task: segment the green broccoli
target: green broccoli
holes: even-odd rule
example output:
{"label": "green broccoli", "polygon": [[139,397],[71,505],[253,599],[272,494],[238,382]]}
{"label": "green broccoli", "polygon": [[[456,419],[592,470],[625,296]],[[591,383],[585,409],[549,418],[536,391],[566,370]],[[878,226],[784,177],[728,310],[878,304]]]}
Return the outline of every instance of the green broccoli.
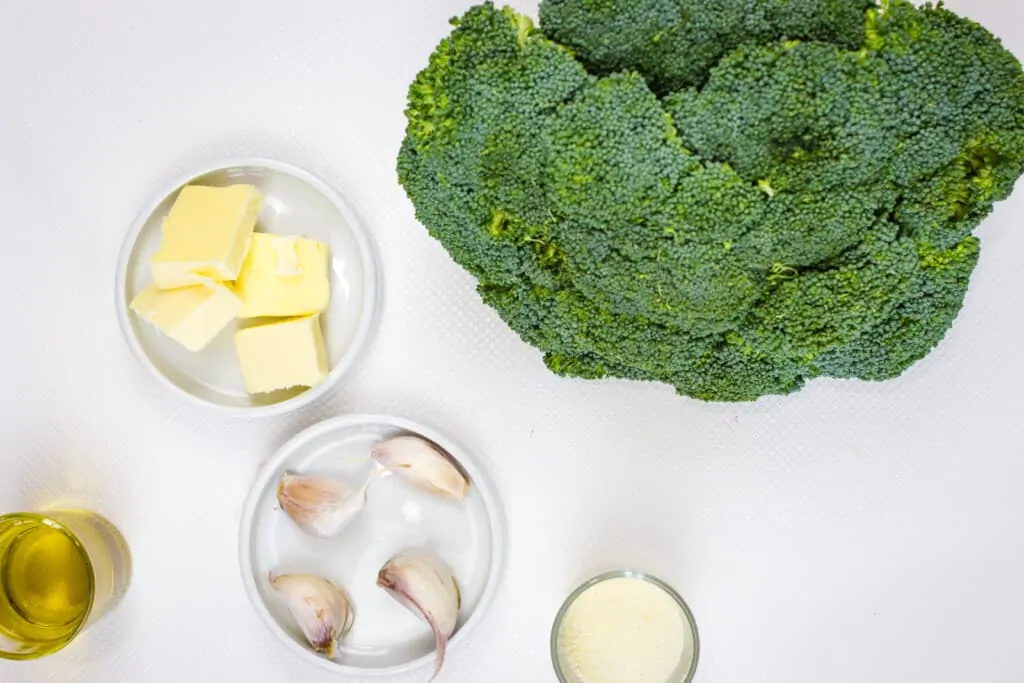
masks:
{"label": "green broccoli", "polygon": [[536,35],[529,20],[508,10],[499,11],[488,5],[472,9],[456,23],[456,28],[432,56],[430,66],[419,75],[410,90],[409,128],[399,159],[399,180],[417,200],[420,219],[462,265],[483,281],[512,282],[524,277],[549,279],[532,254],[521,248],[535,240],[549,214],[542,180],[549,160],[536,139],[552,110],[583,88],[590,78],[567,50]]}
{"label": "green broccoli", "polygon": [[882,380],[899,375],[939,343],[958,314],[980,249],[972,232],[1024,172],[1024,74],[1018,61],[981,27],[938,6],[915,7],[903,0],[707,0],[543,0],[541,31],[514,11],[481,4],[462,17],[410,89],[407,135],[399,157],[399,176],[426,227],[480,283],[480,294],[559,374],[588,378],[614,377],[671,383],[680,393],[705,400],[742,401],[792,392],[817,376]]}
{"label": "green broccoli", "polygon": [[863,44],[865,37],[865,12],[875,4],[870,0],[544,0],[540,6],[541,23],[550,38],[573,49],[588,70],[600,76],[631,69],[641,74],[656,93],[663,94],[703,84],[712,68],[730,51],[745,43],[768,43],[786,39],[820,40],[853,50]]}

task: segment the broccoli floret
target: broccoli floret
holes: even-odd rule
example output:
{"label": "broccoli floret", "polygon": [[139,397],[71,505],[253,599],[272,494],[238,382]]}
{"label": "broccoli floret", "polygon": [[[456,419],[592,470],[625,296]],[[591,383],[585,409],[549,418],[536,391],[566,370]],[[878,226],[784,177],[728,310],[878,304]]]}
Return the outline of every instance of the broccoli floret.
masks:
{"label": "broccoli floret", "polygon": [[[761,194],[726,168],[703,168],[698,159],[682,147],[677,132],[660,104],[640,77],[630,73],[597,80],[553,116],[546,135],[551,162],[551,199],[555,218],[550,235],[562,252],[573,286],[604,308],[678,326],[727,330],[760,296],[756,278],[740,254],[722,242],[731,231],[722,230],[746,220],[751,229],[761,212]],[[721,206],[710,206],[705,199],[710,191],[721,197]],[[735,212],[745,206],[747,215],[728,215],[722,208]]]}
{"label": "broccoli floret", "polygon": [[542,184],[548,160],[537,140],[552,111],[590,80],[588,74],[565,49],[541,37],[526,17],[488,5],[475,8],[456,21],[453,34],[442,43],[411,87],[406,114],[409,122],[398,165],[399,180],[415,199],[418,217],[461,265],[485,282],[511,283],[522,277],[550,280],[527,245],[540,241],[549,213]]}
{"label": "broccoli floret", "polygon": [[940,7],[917,8],[901,0],[892,0],[870,13],[868,54],[883,61],[895,76],[881,83],[885,98],[900,103],[893,121],[900,133],[900,151],[889,170],[904,196],[895,216],[907,233],[931,249],[945,250],[958,245],[990,213],[993,203],[1008,198],[1024,168],[1024,78],[1019,61],[983,28]]}
{"label": "broccoli floret", "polygon": [[701,91],[686,91],[669,96],[665,103],[675,120],[685,144],[703,157],[729,163],[746,181],[767,183],[776,192],[795,191],[821,193],[873,183],[891,166],[900,138],[892,122],[900,102],[886,97],[879,84],[891,77],[884,63],[828,44],[788,42],[765,47],[748,45],[734,50],[713,69],[709,80]]}
{"label": "broccoli floret", "polygon": [[853,49],[863,44],[865,32],[865,11],[874,4],[871,0],[544,0],[540,6],[541,26],[548,37],[572,48],[591,73],[604,75],[627,70],[635,71],[645,77],[654,91],[661,94],[703,84],[711,68],[728,52],[745,43],[767,43],[782,39],[822,40]]}
{"label": "broccoli floret", "polygon": [[666,382],[683,394],[705,400],[743,401],[795,391],[817,376],[884,380],[900,374],[940,342],[962,306],[980,248],[972,232],[1024,172],[1024,77],[1019,62],[986,30],[939,7],[916,8],[904,0],[707,0],[542,0],[543,35],[523,16],[485,3],[463,16],[410,89],[407,135],[399,157],[399,176],[422,221],[461,265],[478,277],[480,294],[523,339],[540,349],[549,368],[566,376]]}
{"label": "broccoli floret", "polygon": [[917,267],[917,254],[911,241],[896,237],[894,227],[883,222],[869,231],[861,248],[865,255],[832,268],[807,271],[780,281],[765,296],[741,330],[741,335],[758,354],[806,362],[809,368],[815,368],[817,358],[858,338],[865,329],[874,327],[890,317],[906,296],[909,282]]}
{"label": "broccoli floret", "polygon": [[545,351],[544,359],[549,368],[562,375],[591,379],[614,377],[634,380],[663,382],[673,385],[680,393],[707,401],[751,401],[768,394],[785,394],[799,389],[805,381],[804,366],[781,359],[756,356],[736,342],[731,335],[694,336],[688,331],[655,323],[646,318],[610,312],[570,288],[557,292],[520,285],[506,288],[480,287],[484,301],[495,308],[504,321],[530,343]]}
{"label": "broccoli floret", "polygon": [[907,368],[928,354],[951,326],[961,309],[971,275],[977,263],[980,245],[976,238],[969,237],[949,250],[922,253],[909,280],[904,283],[904,295],[893,311],[875,325],[867,328],[848,344],[835,347],[817,359],[816,363],[823,373],[831,377],[873,380],[885,380],[898,376]]}

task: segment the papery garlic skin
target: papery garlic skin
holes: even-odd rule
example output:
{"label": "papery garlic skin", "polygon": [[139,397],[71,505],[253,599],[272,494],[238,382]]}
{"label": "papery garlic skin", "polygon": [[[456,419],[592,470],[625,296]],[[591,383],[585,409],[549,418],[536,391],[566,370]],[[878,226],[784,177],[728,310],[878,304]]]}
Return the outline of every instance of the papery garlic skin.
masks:
{"label": "papery garlic skin", "polygon": [[307,533],[320,538],[329,538],[339,535],[365,507],[367,500],[367,487],[358,490],[345,482],[334,478],[319,476],[309,476],[287,473],[282,476],[278,489],[278,501],[282,508]]}
{"label": "papery garlic skin", "polygon": [[311,574],[295,574],[275,575],[271,572],[269,579],[271,586],[287,598],[289,610],[312,647],[316,652],[325,654],[329,658],[333,658],[337,648],[337,642],[349,632],[354,622],[354,614],[347,592],[325,579]]}
{"label": "papery garlic skin", "polygon": [[447,643],[456,628],[461,607],[461,591],[451,568],[439,558],[423,554],[397,556],[388,562],[379,572],[377,583],[401,604],[428,624],[435,634],[436,659],[433,680],[441,670],[445,659]]}
{"label": "papery garlic skin", "polygon": [[400,436],[383,441],[374,445],[371,454],[375,461],[382,467],[403,477],[419,488],[430,493],[447,497],[460,502],[465,500],[469,492],[470,482],[452,456],[431,441],[415,436]]}

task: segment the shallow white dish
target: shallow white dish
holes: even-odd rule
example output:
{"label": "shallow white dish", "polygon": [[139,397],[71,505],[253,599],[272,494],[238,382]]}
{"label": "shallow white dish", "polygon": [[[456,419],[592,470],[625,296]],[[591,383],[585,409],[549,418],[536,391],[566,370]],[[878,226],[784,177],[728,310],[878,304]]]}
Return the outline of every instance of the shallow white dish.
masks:
{"label": "shallow white dish", "polygon": [[[195,402],[233,414],[249,417],[280,414],[305,406],[337,386],[353,372],[375,331],[381,295],[376,253],[371,240],[344,199],[325,182],[310,172],[282,162],[256,158],[228,160],[191,172],[161,190],[136,218],[124,243],[119,260],[116,287],[116,307],[121,328],[137,360],[165,386]],[[247,394],[231,336],[238,324],[230,326],[200,353],[192,353],[138,317],[128,308],[131,301],[150,281],[150,260],[159,248],[161,225],[182,186],[193,184],[220,186],[243,183],[255,185],[264,193],[264,205],[257,222],[257,232],[303,235],[328,244],[331,252],[331,304],[321,317],[331,371],[325,381],[313,389],[297,389],[253,396]]]}
{"label": "shallow white dish", "polygon": [[[425,549],[435,553],[451,566],[461,587],[462,605],[458,627],[448,646],[450,657],[486,614],[501,580],[505,551],[505,530],[500,499],[476,458],[458,444],[430,428],[392,416],[354,415],[331,419],[309,428],[289,441],[261,468],[244,507],[240,537],[240,564],[246,591],[260,618],[288,649],[304,660],[340,674],[368,676],[396,674],[434,666],[434,639],[430,629],[376,585],[377,573],[392,556],[407,550]],[[317,539],[302,532],[276,502],[277,484],[285,471],[337,475],[360,485],[373,467],[369,448],[381,439],[411,432],[437,443],[457,460],[472,481],[466,503],[457,503],[418,491],[398,476],[385,476],[370,485],[367,508],[335,539]],[[345,587],[354,605],[355,623],[332,662],[312,652],[287,609],[284,599],[269,586],[269,573],[314,573]]]}

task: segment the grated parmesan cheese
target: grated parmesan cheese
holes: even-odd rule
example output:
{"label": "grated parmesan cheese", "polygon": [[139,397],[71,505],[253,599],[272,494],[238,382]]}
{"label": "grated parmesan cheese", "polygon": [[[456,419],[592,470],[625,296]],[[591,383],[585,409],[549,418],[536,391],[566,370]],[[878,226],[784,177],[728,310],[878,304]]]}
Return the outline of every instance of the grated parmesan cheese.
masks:
{"label": "grated parmesan cheese", "polygon": [[564,672],[572,683],[674,683],[680,675],[680,669],[687,651],[692,645],[686,618],[676,601],[657,586],[640,579],[618,578],[601,582],[581,594],[570,607],[559,630],[557,645]]}

